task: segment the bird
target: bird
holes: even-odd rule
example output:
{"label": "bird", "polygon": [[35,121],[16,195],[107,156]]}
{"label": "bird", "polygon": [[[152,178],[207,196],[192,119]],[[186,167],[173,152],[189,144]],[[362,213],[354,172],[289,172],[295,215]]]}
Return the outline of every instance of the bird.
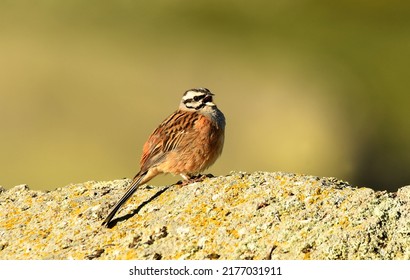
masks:
{"label": "bird", "polygon": [[208,88],[195,88],[185,91],[180,102],[178,109],[161,123],[151,134],[143,146],[140,162],[140,170],[135,176],[124,194],[113,207],[109,214],[103,222],[102,226],[108,227],[114,216],[121,207],[137,190],[139,186],[145,184],[157,175],[170,173],[175,175],[178,174],[187,182],[194,179],[196,175],[210,167],[217,159],[221,154],[223,149],[225,136],[225,127],[226,123],[224,114],[221,112],[213,101],[214,94]]}

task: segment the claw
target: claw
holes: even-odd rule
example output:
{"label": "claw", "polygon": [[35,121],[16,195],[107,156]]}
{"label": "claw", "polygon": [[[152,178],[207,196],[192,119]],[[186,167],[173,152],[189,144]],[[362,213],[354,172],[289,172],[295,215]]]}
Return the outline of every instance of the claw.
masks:
{"label": "claw", "polygon": [[197,175],[187,175],[183,176],[184,180],[181,180],[176,183],[177,184],[183,186],[191,184],[196,182],[200,182],[207,178],[212,178],[215,176],[211,174],[199,174]]}

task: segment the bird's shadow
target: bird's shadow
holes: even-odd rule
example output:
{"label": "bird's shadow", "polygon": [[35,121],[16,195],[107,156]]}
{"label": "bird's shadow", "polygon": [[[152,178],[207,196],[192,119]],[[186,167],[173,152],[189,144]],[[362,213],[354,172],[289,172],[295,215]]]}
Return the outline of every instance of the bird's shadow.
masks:
{"label": "bird's shadow", "polygon": [[147,200],[143,202],[135,209],[131,213],[112,220],[107,226],[109,228],[111,228],[115,226],[118,222],[126,220],[134,216],[139,213],[140,210],[146,205],[154,200],[162,194],[172,186],[167,186],[157,192],[151,197]]}
{"label": "bird's shadow", "polygon": [[185,181],[179,181],[172,185],[164,187],[164,188],[160,190],[147,200],[143,202],[134,210],[129,214],[123,216],[112,220],[108,225],[107,223],[107,228],[111,228],[115,226],[118,222],[126,220],[130,218],[139,213],[140,210],[146,205],[154,200],[171,187],[174,186],[178,185],[180,186],[184,186],[191,183],[200,182],[204,180],[206,178],[212,178],[215,176],[211,174],[199,174],[195,176],[192,176],[189,180]]}

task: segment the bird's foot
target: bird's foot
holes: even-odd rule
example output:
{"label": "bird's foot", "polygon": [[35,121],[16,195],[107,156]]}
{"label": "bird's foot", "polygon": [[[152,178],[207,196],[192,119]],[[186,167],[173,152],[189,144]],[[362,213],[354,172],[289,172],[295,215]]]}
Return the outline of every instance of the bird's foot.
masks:
{"label": "bird's foot", "polygon": [[212,178],[215,176],[211,174],[199,174],[197,175],[192,175],[187,177],[187,179],[178,181],[176,184],[183,186],[191,184],[196,182],[200,182],[207,178]]}

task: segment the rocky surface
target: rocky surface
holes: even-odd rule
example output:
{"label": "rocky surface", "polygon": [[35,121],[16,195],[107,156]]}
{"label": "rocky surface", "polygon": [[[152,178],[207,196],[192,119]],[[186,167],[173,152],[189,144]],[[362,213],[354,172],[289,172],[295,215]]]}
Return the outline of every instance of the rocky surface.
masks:
{"label": "rocky surface", "polygon": [[253,174],[233,173],[227,176],[206,179],[202,182],[184,186],[176,185],[161,187],[142,186],[117,215],[111,228],[100,227],[109,210],[126,189],[129,180],[119,180],[107,182],[89,182],[72,185],[49,192],[35,191],[23,185],[8,190],[0,189],[0,259],[410,259],[410,186],[401,188],[397,193],[376,192],[368,188],[357,188],[334,178],[322,178],[295,174],[258,172]]}

